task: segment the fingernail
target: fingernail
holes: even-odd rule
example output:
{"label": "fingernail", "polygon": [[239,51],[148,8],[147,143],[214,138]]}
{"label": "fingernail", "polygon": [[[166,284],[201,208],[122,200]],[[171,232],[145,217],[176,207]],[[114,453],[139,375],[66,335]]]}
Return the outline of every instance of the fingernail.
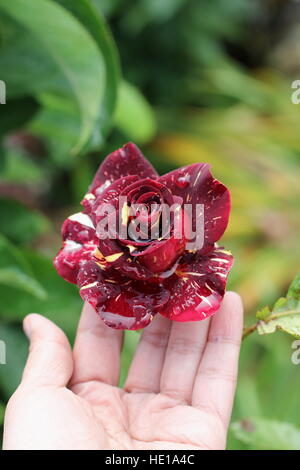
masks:
{"label": "fingernail", "polygon": [[23,329],[25,333],[28,338],[29,339],[30,339],[31,333],[31,322],[30,318],[26,317],[23,322]]}

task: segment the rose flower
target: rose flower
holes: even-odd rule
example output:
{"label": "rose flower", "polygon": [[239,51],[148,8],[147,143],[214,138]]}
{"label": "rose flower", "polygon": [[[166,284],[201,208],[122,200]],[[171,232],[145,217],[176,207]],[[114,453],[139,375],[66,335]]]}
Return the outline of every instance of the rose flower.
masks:
{"label": "rose flower", "polygon": [[215,245],[226,229],[230,210],[230,195],[228,189],[211,175],[209,165],[204,163],[189,165],[160,177],[133,143],[129,143],[122,148],[108,155],[100,166],[90,187],[82,202],[84,210],[67,218],[62,227],[63,246],[54,261],[57,271],[65,280],[78,285],[82,300],[89,302],[108,326],[120,329],[138,329],[147,326],[158,312],[171,320],[182,322],[203,320],[217,311],[224,294],[228,274],[233,262],[231,253]]}

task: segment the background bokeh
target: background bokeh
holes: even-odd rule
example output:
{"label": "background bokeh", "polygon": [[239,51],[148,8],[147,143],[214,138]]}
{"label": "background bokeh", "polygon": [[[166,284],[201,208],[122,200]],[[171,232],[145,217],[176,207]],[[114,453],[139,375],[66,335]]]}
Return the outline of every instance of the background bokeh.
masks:
{"label": "background bokeh", "polygon": [[[7,85],[7,103],[0,106],[0,337],[7,344],[7,365],[0,365],[0,419],[2,423],[5,404],[19,382],[28,346],[21,327],[23,316],[32,311],[44,314],[62,327],[72,341],[82,304],[76,288],[59,278],[52,265],[52,258],[60,246],[60,226],[66,215],[80,210],[80,202],[96,169],[106,154],[130,140],[136,142],[160,173],[194,162],[211,162],[214,175],[231,189],[233,205],[231,221],[223,242],[234,254],[236,260],[228,286],[241,294],[246,308],[245,323],[250,324],[257,309],[274,302],[286,289],[299,268],[300,163],[300,106],[291,103],[292,81],[300,78],[300,2],[293,0],[120,0],[0,0],[0,77]],[[259,448],[287,449],[300,447],[300,367],[291,363],[292,339],[281,333],[261,337],[254,333],[243,342],[238,387],[228,445],[230,449]],[[122,373],[123,380],[139,335],[132,332],[126,334]]]}

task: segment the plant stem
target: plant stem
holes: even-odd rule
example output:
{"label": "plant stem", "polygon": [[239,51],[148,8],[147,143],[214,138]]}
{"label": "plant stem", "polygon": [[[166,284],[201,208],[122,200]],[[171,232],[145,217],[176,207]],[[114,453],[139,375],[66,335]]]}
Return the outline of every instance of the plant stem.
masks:
{"label": "plant stem", "polygon": [[245,327],[243,330],[242,340],[243,340],[247,337],[257,329],[257,326],[258,322],[249,327]]}

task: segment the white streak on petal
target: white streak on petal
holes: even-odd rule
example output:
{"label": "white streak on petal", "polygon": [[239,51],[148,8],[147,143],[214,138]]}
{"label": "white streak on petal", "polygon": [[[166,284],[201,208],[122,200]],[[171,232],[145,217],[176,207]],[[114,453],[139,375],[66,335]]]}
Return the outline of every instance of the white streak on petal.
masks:
{"label": "white streak on petal", "polygon": [[66,240],[64,244],[64,251],[70,252],[75,251],[76,251],[82,248],[82,246],[81,244],[76,242],[72,240]]}
{"label": "white streak on petal", "polygon": [[74,214],[73,215],[69,217],[69,220],[80,223],[81,224],[91,228],[95,228],[91,219],[88,215],[81,212],[78,213]]}
{"label": "white streak on petal", "polygon": [[211,261],[223,262],[224,263],[229,263],[230,261],[226,259],[222,258],[211,258]]}

